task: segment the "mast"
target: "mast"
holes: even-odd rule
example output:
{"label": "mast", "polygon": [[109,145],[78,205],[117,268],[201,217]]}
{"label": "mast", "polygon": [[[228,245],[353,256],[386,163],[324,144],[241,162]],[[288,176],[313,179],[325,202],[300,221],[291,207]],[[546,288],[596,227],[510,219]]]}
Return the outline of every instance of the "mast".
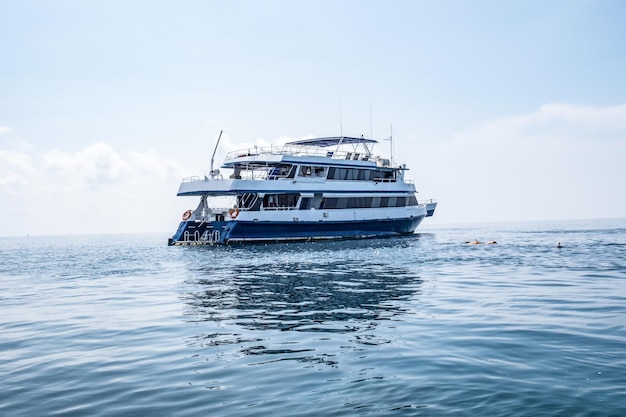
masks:
{"label": "mast", "polygon": [[211,158],[210,169],[210,175],[212,179],[219,175],[219,170],[214,170],[213,168],[214,164],[214,160],[215,154],[219,145],[219,144],[223,131],[221,130],[214,150]]}

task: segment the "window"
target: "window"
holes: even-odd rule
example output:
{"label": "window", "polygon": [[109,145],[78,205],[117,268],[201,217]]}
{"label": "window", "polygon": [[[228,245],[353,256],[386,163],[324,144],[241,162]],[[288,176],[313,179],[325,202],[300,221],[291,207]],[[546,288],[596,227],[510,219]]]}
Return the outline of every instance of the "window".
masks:
{"label": "window", "polygon": [[299,172],[299,176],[304,177],[312,177],[323,178],[326,176],[326,172],[327,168],[323,166],[317,166],[301,165]]}
{"label": "window", "polygon": [[359,181],[369,181],[373,180],[376,176],[376,171],[369,169],[343,168],[338,168],[332,167],[328,169],[328,179],[336,180]]}
{"label": "window", "polygon": [[372,197],[353,197],[348,199],[347,208],[371,208],[372,206]]}
{"label": "window", "polygon": [[319,208],[330,209],[335,209],[337,206],[337,202],[338,198],[324,198],[322,202],[322,206]]}
{"label": "window", "polygon": [[291,193],[287,194],[269,194],[264,196],[263,201],[263,207],[266,209],[290,209],[295,208],[296,205],[300,196],[299,194],[295,193]]}
{"label": "window", "polygon": [[313,167],[313,175],[316,177],[324,178],[326,175],[326,168],[322,166],[317,166]]}
{"label": "window", "polygon": [[[343,197],[337,198],[333,197],[329,197],[323,199],[319,209],[354,209],[371,208],[388,207],[383,205],[385,203],[391,203],[390,199],[393,199],[393,204],[399,204],[398,200],[403,203],[404,201],[404,197],[397,198],[395,197],[390,198],[388,197]],[[304,202],[304,198],[300,208],[303,208]]]}
{"label": "window", "polygon": [[303,177],[306,177],[311,175],[312,171],[312,168],[313,167],[304,165],[300,167],[300,170],[299,175]]}
{"label": "window", "polygon": [[300,206],[300,210],[308,210],[311,206],[311,200],[313,200],[309,197],[303,197],[301,200]]}

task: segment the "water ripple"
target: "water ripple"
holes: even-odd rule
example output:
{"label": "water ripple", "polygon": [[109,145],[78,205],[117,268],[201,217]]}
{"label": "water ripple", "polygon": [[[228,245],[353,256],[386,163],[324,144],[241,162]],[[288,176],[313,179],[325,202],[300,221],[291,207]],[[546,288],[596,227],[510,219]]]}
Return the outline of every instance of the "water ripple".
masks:
{"label": "water ripple", "polygon": [[[407,238],[224,247],[165,247],[163,236],[97,236],[0,239],[0,372],[3,388],[0,392],[0,414],[20,417],[34,415],[153,416],[235,415],[239,416],[466,415],[533,416],[537,415],[626,416],[626,326],[623,319],[626,314],[626,227],[621,220],[603,222],[438,227]],[[464,245],[465,240],[498,240],[498,245]]]}

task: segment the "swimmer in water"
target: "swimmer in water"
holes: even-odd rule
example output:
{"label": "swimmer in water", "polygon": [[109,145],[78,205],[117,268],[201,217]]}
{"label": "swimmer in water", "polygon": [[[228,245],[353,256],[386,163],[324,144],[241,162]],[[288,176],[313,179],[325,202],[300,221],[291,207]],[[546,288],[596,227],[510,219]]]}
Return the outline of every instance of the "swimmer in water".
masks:
{"label": "swimmer in water", "polygon": [[467,241],[464,243],[473,245],[484,244],[497,244],[497,241],[493,240],[488,241],[486,242],[482,242],[477,239],[476,239],[472,241]]}
{"label": "swimmer in water", "polygon": [[563,246],[562,246],[560,242],[557,244],[557,248],[560,248],[558,249],[565,247]]}

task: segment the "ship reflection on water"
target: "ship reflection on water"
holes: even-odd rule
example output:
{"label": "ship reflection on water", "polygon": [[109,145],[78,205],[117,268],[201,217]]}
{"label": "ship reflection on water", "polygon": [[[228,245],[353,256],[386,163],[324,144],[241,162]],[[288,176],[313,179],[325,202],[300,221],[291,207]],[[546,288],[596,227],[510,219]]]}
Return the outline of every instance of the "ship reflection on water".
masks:
{"label": "ship reflection on water", "polygon": [[[304,340],[312,337],[318,340],[335,335],[349,335],[347,340],[359,345],[376,345],[388,343],[385,334],[374,330],[383,323],[390,323],[396,316],[406,314],[407,301],[419,294],[422,281],[418,274],[405,267],[398,267],[386,262],[385,257],[367,258],[361,254],[356,258],[331,256],[327,253],[309,253],[296,257],[262,255],[242,249],[238,255],[251,257],[248,264],[240,261],[229,267],[216,267],[196,268],[189,282],[191,291],[184,296],[186,321],[196,323],[202,333],[196,335],[190,344],[197,347],[232,345],[242,345],[240,351],[247,355],[275,353],[294,353],[313,350]],[[268,349],[267,342],[271,339],[272,344],[283,345],[275,349]]]}

